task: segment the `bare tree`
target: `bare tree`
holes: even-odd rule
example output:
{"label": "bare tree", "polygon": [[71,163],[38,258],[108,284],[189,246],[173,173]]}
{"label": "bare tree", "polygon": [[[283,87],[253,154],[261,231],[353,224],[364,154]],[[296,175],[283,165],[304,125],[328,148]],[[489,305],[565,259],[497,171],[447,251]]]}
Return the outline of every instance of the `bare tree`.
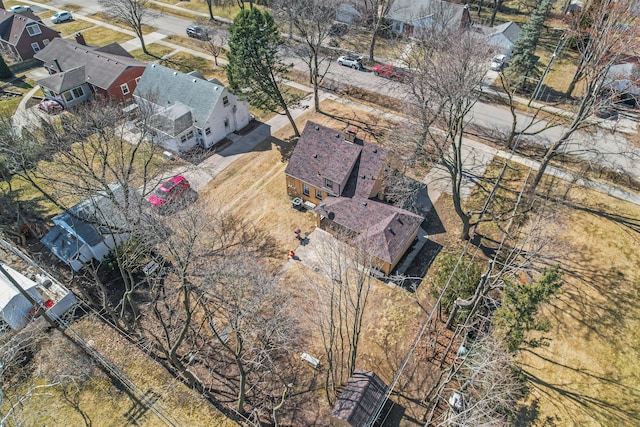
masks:
{"label": "bare tree", "polygon": [[580,55],[580,61],[574,79],[575,83],[580,82],[584,88],[581,100],[570,122],[563,130],[562,135],[549,146],[546,150],[535,178],[531,181],[530,192],[535,191],[545,173],[547,167],[552,159],[564,152],[565,147],[576,131],[591,125],[589,118],[597,110],[608,103],[621,93],[613,85],[609,85],[609,93],[606,89],[607,74],[611,66],[622,56],[637,49],[640,38],[637,25],[638,18],[635,12],[636,2],[630,0],[614,1],[605,0],[591,4],[588,10],[588,17],[592,25],[577,25],[570,35],[575,37]]}
{"label": "bare tree", "polygon": [[393,3],[393,0],[364,0],[364,4],[370,21],[370,27],[372,32],[369,47],[369,60],[374,62],[374,55],[377,39],[381,32],[386,29],[387,21],[387,16]]}
{"label": "bare tree", "polygon": [[[356,368],[364,317],[368,306],[368,298],[374,278],[369,274],[375,265],[374,259],[367,250],[367,242],[354,240],[352,236],[342,234],[341,241],[329,238],[318,244],[317,257],[321,261],[317,267],[317,274],[308,274],[307,281],[311,291],[316,295],[314,311],[316,317],[315,322],[321,334],[326,363],[325,382],[324,386],[327,399],[332,403],[337,392],[346,382]],[[350,240],[351,244],[345,242]]]}
{"label": "bare tree", "polygon": [[139,39],[144,53],[149,54],[144,41],[144,25],[149,24],[151,20],[158,15],[149,7],[151,0],[99,0],[100,5],[109,13],[129,26]]}
{"label": "bare tree", "polygon": [[331,28],[335,14],[335,3],[321,0],[303,0],[301,1],[292,2],[288,5],[292,12],[292,23],[300,35],[303,42],[294,49],[296,53],[305,63],[309,69],[310,81],[313,85],[314,97],[314,109],[320,113],[319,86],[330,66],[329,59],[320,53],[322,46],[330,34]]}
{"label": "bare tree", "polygon": [[258,378],[277,369],[276,360],[287,355],[293,349],[298,338],[297,323],[293,315],[287,294],[280,289],[275,278],[266,274],[254,258],[238,252],[219,260],[213,268],[211,274],[205,278],[199,290],[210,333],[216,341],[218,349],[229,356],[235,365],[238,380],[237,387],[237,413],[246,414],[246,399],[248,386],[254,387]]}
{"label": "bare tree", "polygon": [[409,117],[415,117],[414,121],[406,122],[407,128],[401,135],[413,145],[414,149],[413,155],[420,159],[430,160],[440,164],[450,176],[454,208],[462,223],[461,238],[467,240],[472,224],[472,213],[464,210],[461,194],[464,170],[464,141],[466,118],[480,96],[479,87],[486,72],[485,65],[490,55],[490,46],[470,32],[461,32],[457,30],[434,30],[424,43],[414,48],[409,62],[411,67],[415,69],[409,89],[408,103]]}

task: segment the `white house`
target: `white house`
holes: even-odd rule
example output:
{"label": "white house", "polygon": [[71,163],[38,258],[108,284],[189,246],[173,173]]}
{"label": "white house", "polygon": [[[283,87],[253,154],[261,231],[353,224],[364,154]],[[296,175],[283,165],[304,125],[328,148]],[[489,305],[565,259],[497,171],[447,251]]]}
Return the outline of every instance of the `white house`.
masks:
{"label": "white house", "polygon": [[502,54],[510,56],[514,45],[520,36],[521,32],[521,28],[514,22],[507,22],[495,27],[486,29],[487,39],[489,43],[495,46],[496,50],[496,54]]}
{"label": "white house", "polygon": [[[129,238],[132,221],[140,219],[142,214],[135,212],[141,199],[136,190],[129,188],[129,207],[124,206],[123,202],[125,193],[119,184],[109,184],[109,191],[101,191],[53,218],[55,226],[40,241],[49,248],[54,255],[77,271],[93,259],[100,261],[115,247]],[[125,213],[128,208],[129,214]]]}
{"label": "white house", "polygon": [[4,272],[0,271],[0,313],[5,323],[15,330],[19,330],[25,327],[31,317],[35,315],[35,308],[15,285],[13,281],[37,303],[46,308],[46,313],[55,318],[60,316],[70,309],[77,301],[73,293],[43,276],[38,276],[38,281],[32,280],[5,264],[1,264]]}
{"label": "white house", "polygon": [[209,149],[231,133],[245,127],[250,121],[249,104],[245,101],[241,101],[221,83],[215,79],[207,80],[197,71],[185,74],[154,63],[148,64],[134,93],[135,98],[142,111],[151,114],[151,126],[154,133],[154,141],[171,151],[185,152],[199,145]]}
{"label": "white house", "polygon": [[406,35],[411,37],[420,38],[424,36],[423,32],[430,29],[457,27],[471,25],[471,22],[463,22],[463,19],[470,20],[470,15],[464,16],[465,6],[440,0],[395,0],[392,5],[386,18],[392,22],[392,30],[394,33]]}

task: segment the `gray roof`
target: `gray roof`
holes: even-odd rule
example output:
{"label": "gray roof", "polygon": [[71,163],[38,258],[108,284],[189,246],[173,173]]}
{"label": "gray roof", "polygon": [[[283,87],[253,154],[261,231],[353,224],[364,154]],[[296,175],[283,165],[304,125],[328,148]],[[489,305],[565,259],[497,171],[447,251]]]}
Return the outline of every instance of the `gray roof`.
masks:
{"label": "gray roof", "polygon": [[375,413],[379,403],[383,401],[386,395],[388,388],[386,385],[374,372],[356,369],[353,374],[349,379],[342,392],[334,405],[330,414],[330,418],[344,421],[354,427],[364,426]]}
{"label": "gray roof", "polygon": [[177,103],[183,104],[191,108],[192,115],[196,126],[201,126],[209,120],[218,101],[224,90],[224,86],[153,63],[148,63],[146,68],[135,90],[135,95],[161,107],[167,107]]}
{"label": "gray roof", "polygon": [[133,67],[143,67],[145,64],[132,58],[127,52],[113,44],[101,47],[86,46],[70,40],[56,38],[33,57],[43,62],[45,67],[58,71],[58,64],[63,72],[83,66],[85,67],[86,81],[104,90],[109,89],[122,73]]}
{"label": "gray roof", "polygon": [[440,0],[395,0],[392,5],[387,16],[387,19],[408,23],[434,15],[434,21],[442,23],[453,23],[458,25],[461,21],[464,6]]}
{"label": "gray roof", "polygon": [[488,36],[491,37],[500,34],[504,35],[504,37],[508,39],[511,43],[515,43],[515,42],[519,37],[521,32],[521,28],[515,23],[510,21],[497,26],[491,29],[491,31]]}
{"label": "gray roof", "polygon": [[57,73],[36,81],[36,83],[57,93],[60,93],[80,86],[87,81],[86,79],[85,66],[80,66],[78,67],[61,73]]}
{"label": "gray roof", "polygon": [[175,104],[165,108],[154,114],[151,118],[152,125],[156,128],[172,136],[178,135],[192,126],[193,122],[192,110],[187,106],[178,102]]}

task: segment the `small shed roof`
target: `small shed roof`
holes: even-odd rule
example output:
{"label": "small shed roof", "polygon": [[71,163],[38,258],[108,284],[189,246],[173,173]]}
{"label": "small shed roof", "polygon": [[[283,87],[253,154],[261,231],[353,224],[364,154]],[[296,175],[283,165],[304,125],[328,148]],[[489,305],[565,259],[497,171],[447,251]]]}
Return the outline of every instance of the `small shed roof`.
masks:
{"label": "small shed roof", "polygon": [[[23,328],[27,320],[27,315],[33,306],[29,302],[3,273],[0,273],[0,310],[3,319],[12,329],[17,330]],[[35,288],[37,283],[29,279],[22,274],[3,263],[3,267],[12,278],[26,291],[36,300],[41,301],[42,298]]]}
{"label": "small shed roof", "polygon": [[357,427],[364,426],[374,414],[378,406],[385,399],[388,387],[373,371],[355,370],[336,402],[330,414],[331,418],[347,422],[350,426]]}

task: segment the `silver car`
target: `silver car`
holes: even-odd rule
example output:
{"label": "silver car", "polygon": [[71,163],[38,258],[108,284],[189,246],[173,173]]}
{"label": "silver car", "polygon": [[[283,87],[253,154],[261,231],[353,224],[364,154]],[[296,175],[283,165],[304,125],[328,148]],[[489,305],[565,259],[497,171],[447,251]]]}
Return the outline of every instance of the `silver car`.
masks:
{"label": "silver car", "polygon": [[58,23],[72,20],[73,18],[71,13],[67,11],[62,11],[55,13],[51,18],[51,19],[54,24],[58,24]]}
{"label": "silver car", "polygon": [[354,69],[358,69],[358,70],[362,69],[362,59],[361,57],[349,56],[342,56],[337,59],[337,62],[341,65],[353,68]]}

